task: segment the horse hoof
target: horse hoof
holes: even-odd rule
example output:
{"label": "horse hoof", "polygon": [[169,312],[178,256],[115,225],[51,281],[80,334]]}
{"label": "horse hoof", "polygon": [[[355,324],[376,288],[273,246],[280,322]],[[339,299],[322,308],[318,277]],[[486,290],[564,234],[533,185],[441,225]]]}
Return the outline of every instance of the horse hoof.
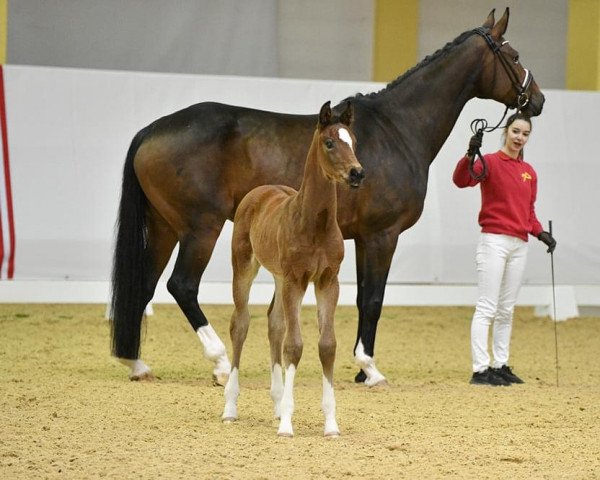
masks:
{"label": "horse hoof", "polygon": [[384,379],[378,381],[370,385],[368,385],[370,389],[371,388],[385,388],[389,387],[389,382],[388,384],[387,379],[384,378]]}
{"label": "horse hoof", "polygon": [[151,371],[148,371],[143,373],[139,374],[130,375],[129,379],[132,381],[146,381],[151,382],[157,379]]}
{"label": "horse hoof", "polygon": [[284,438],[293,438],[293,433],[287,432],[278,432],[278,436]]}
{"label": "horse hoof", "polygon": [[356,375],[354,380],[356,384],[357,383],[364,383],[367,378],[366,374],[361,370],[360,370],[357,375]]}
{"label": "horse hoof", "polygon": [[340,432],[338,431],[333,431],[329,432],[325,432],[324,435],[325,438],[337,438],[340,436]]}
{"label": "horse hoof", "polygon": [[228,374],[213,374],[212,378],[214,387],[215,386],[225,386],[227,383],[229,376]]}
{"label": "horse hoof", "polygon": [[224,417],[226,418],[222,418],[222,423],[226,424],[230,424],[236,422],[237,420],[237,418],[233,417]]}

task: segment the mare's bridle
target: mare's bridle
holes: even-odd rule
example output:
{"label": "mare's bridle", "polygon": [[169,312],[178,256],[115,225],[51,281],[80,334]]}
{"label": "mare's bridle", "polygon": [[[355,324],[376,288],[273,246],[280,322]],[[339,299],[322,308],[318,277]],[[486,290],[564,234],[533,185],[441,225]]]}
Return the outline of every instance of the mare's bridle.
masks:
{"label": "mare's bridle", "polygon": [[[495,41],[490,34],[488,28],[480,27],[473,30],[473,33],[480,35],[486,42],[500,62],[517,93],[516,107],[506,106],[503,116],[495,127],[488,127],[486,119],[474,119],[471,124],[471,129],[474,134],[482,137],[484,132],[491,132],[499,128],[507,113],[509,108],[515,108],[520,112],[529,102],[529,98],[528,91],[533,81],[533,76],[529,70],[524,68],[525,74],[524,80],[521,82],[517,73],[512,67],[506,56],[501,54],[501,47],[510,42],[506,40],[500,44]],[[487,173],[487,166],[478,148],[469,163],[469,170],[471,175],[475,180],[479,180],[485,177]],[[480,175],[476,175],[473,168],[476,155],[482,163],[483,169]]]}
{"label": "mare's bridle", "polygon": [[523,82],[520,82],[517,72],[512,67],[508,59],[503,55],[501,55],[501,49],[503,45],[510,43],[506,40],[500,44],[496,43],[487,29],[483,27],[478,28],[474,29],[474,32],[484,38],[486,42],[498,59],[517,92],[517,99],[516,106],[517,110],[522,110],[529,102],[529,97],[527,92],[533,80],[533,76],[529,70],[524,68],[525,76]]}

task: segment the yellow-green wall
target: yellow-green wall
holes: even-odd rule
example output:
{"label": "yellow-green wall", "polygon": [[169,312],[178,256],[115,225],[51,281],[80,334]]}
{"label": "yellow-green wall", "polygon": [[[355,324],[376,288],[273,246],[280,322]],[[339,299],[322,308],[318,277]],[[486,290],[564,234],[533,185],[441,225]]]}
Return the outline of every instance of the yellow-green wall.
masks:
{"label": "yellow-green wall", "polygon": [[566,84],[567,89],[578,90],[600,90],[600,0],[569,0],[569,6]]}
{"label": "yellow-green wall", "polygon": [[8,4],[8,0],[0,0],[0,64],[5,64],[7,55],[7,38]]}
{"label": "yellow-green wall", "polygon": [[375,0],[373,56],[373,70],[372,79],[376,81],[387,82],[392,80],[416,64],[418,51],[419,0]]}
{"label": "yellow-green wall", "polygon": [[[374,18],[373,61],[372,80],[386,82],[392,80],[416,64],[419,45],[419,18],[420,0],[374,0]],[[569,0],[566,88],[574,90],[600,90],[600,0]],[[8,0],[0,0],[0,64],[5,64],[7,59]]]}

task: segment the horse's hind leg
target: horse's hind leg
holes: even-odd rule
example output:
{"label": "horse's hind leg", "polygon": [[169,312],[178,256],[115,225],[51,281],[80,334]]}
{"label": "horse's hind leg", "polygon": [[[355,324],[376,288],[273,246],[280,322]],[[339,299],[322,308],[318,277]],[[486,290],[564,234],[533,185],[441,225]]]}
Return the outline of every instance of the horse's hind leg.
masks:
{"label": "horse's hind leg", "polygon": [[274,296],[268,311],[268,330],[271,358],[271,382],[270,393],[273,403],[274,417],[278,419],[281,417],[281,404],[284,386],[282,364],[282,348],[285,332],[285,325],[282,300],[282,280],[275,277],[275,291]]}
{"label": "horse's hind leg", "polygon": [[231,367],[227,354],[225,346],[206,318],[198,303],[198,292],[200,280],[210,258],[215,244],[224,222],[210,226],[210,219],[199,218],[200,226],[204,220],[208,226],[189,233],[180,238],[179,252],[173,272],[167,283],[167,288],[173,296],[199,338],[204,348],[204,356],[214,364],[213,379],[217,384],[222,385],[226,383]]}
{"label": "horse's hind leg", "polygon": [[[147,274],[145,277],[146,280],[143,286],[143,309],[136,318],[140,319],[136,327],[141,330],[141,325],[145,308],[152,298],[154,294],[159,278],[167,264],[177,241],[175,234],[162,217],[150,206],[147,217],[148,239],[147,247],[144,252],[144,263]],[[122,358],[118,358],[119,362],[130,368],[129,378],[134,381],[143,380],[154,380],[154,376],[149,366],[139,358],[135,359]]]}
{"label": "horse's hind leg", "polygon": [[336,419],[336,404],[333,385],[333,374],[336,351],[336,342],[334,324],[335,311],[339,295],[339,284],[337,278],[327,280],[315,286],[315,291],[317,302],[319,331],[320,335],[319,340],[319,355],[323,371],[323,385],[322,408],[324,416],[324,435],[327,437],[334,437],[339,436],[340,432]]}
{"label": "horse's hind leg", "polygon": [[234,421],[238,418],[237,409],[237,402],[240,390],[239,385],[239,368],[243,345],[246,339],[250,321],[250,315],[248,307],[249,295],[252,283],[258,272],[260,266],[254,257],[249,242],[244,242],[244,247],[237,241],[234,233],[233,246],[233,278],[232,287],[234,306],[230,326],[230,336],[233,350],[231,371],[224,389],[225,405],[222,417],[223,422],[228,423]]}

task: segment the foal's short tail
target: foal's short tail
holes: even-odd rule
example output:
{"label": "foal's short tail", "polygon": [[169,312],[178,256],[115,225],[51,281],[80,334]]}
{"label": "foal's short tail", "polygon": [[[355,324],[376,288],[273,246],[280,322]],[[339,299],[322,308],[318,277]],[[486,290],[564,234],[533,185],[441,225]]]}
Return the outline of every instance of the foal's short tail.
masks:
{"label": "foal's short tail", "polygon": [[138,359],[140,350],[140,340],[142,316],[148,300],[144,298],[148,260],[144,258],[147,239],[147,230],[145,214],[147,200],[136,176],[133,164],[135,154],[147,135],[147,130],[143,129],[136,134],[129,148],[124,166],[121,197],[116,227],[116,242],[114,254],[112,275],[111,322],[112,352],[118,358]]}

